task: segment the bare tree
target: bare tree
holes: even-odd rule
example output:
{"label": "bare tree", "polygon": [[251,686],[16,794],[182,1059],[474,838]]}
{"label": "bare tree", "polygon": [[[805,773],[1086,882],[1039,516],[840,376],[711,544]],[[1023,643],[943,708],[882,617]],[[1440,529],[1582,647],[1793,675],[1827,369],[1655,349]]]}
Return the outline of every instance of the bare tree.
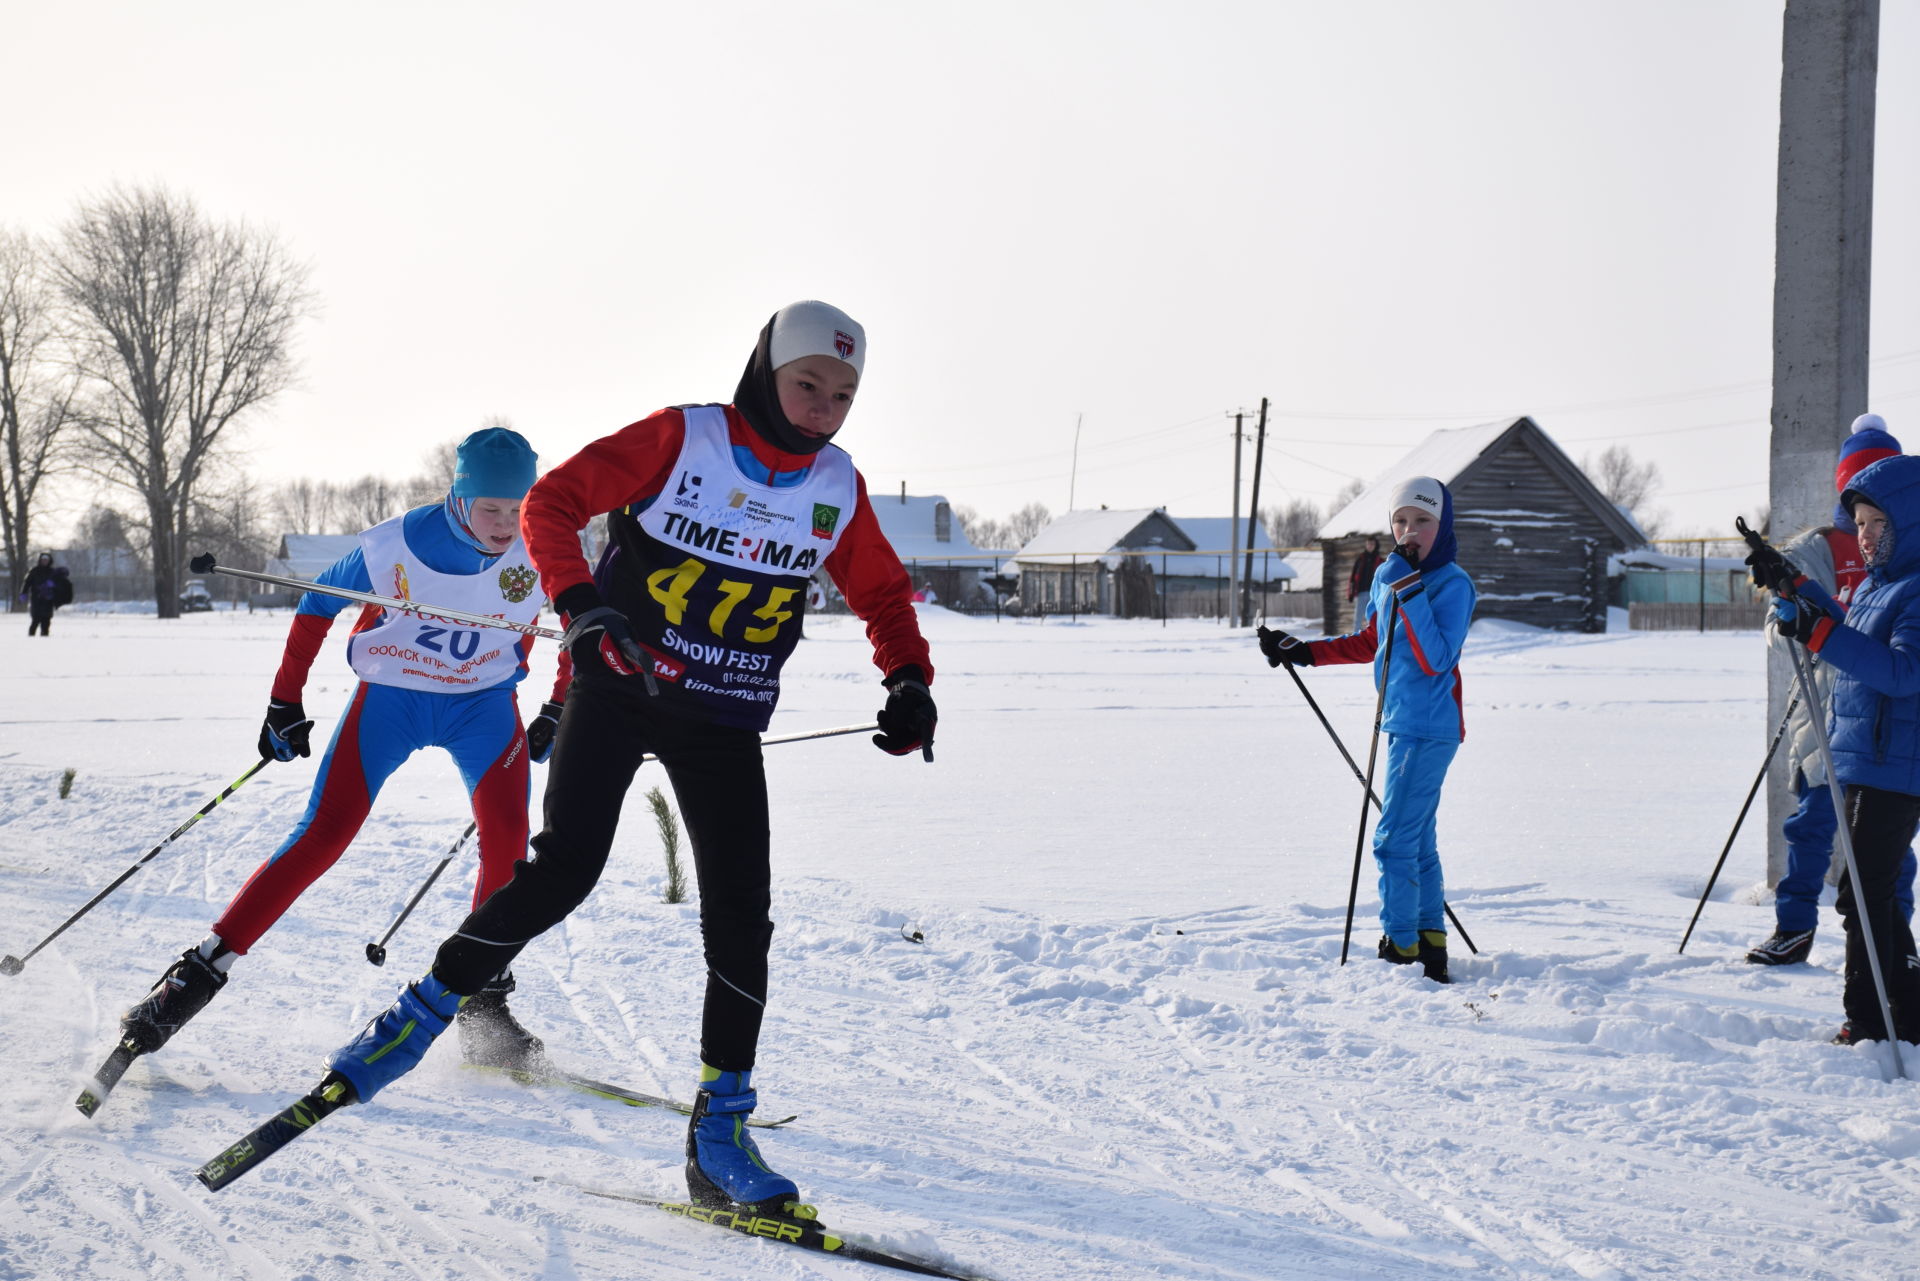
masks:
{"label": "bare tree", "polygon": [[238,224],[213,224],[190,200],[160,188],[117,188],[83,202],[65,228],[55,258],[55,273],[75,320],[70,342],[90,394],[83,423],[91,470],[136,495],[144,508],[157,610],[162,618],[178,617],[177,583],[188,551],[185,543],[201,476],[230,446],[229,430],[241,416],[287,387],[295,371],[290,343],[297,322],[313,310],[306,272],[273,235]]}
{"label": "bare tree", "polygon": [[302,477],[282,484],[273,489],[269,504],[270,514],[282,533],[309,535],[333,533],[338,522],[336,514],[339,496],[335,487],[327,482]]}
{"label": "bare tree", "polygon": [[1307,547],[1313,544],[1325,519],[1331,512],[1324,513],[1316,504],[1304,499],[1296,499],[1283,506],[1262,509],[1262,520],[1275,547],[1285,549]]}
{"label": "bare tree", "polygon": [[[74,393],[72,378],[56,373],[55,353],[54,296],[39,247],[25,235],[0,229],[0,451],[5,452],[0,477],[0,549],[16,579],[31,561],[30,541],[36,500],[42,483],[62,468],[64,436],[72,421]],[[9,609],[15,604],[13,591],[8,592]]]}
{"label": "bare tree", "polygon": [[406,507],[410,508],[440,501],[447,495],[454,477],[457,455],[458,441],[448,440],[432,447],[422,457],[423,470],[407,480],[402,487]]}
{"label": "bare tree", "polygon": [[1615,444],[1596,455],[1588,455],[1581,460],[1582,470],[1609,501],[1638,516],[1661,485],[1661,479],[1657,463],[1637,461],[1627,447]]}
{"label": "bare tree", "polygon": [[381,476],[369,474],[339,487],[337,496],[339,517],[344,527],[342,532],[358,532],[383,522],[407,510],[406,495],[401,485]]}
{"label": "bare tree", "polygon": [[1022,507],[1007,519],[1007,532],[1011,536],[1009,546],[1016,547],[1023,546],[1049,524],[1052,518],[1050,511],[1044,504],[1033,502]]}
{"label": "bare tree", "polygon": [[[263,567],[271,552],[272,536],[268,533],[265,506],[244,475],[224,476],[217,486],[203,480],[202,493],[196,496],[188,529],[194,548],[214,553],[218,563],[255,568]],[[214,591],[232,602],[242,599],[242,580],[228,577],[225,590],[215,586]]]}

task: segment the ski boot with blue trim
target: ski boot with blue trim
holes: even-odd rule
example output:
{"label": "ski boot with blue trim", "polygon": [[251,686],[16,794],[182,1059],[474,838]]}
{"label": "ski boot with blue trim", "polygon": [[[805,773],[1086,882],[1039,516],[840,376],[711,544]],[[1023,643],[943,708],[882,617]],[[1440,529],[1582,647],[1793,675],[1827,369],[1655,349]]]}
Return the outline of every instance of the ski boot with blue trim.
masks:
{"label": "ski boot with blue trim", "polygon": [[727,1072],[704,1065],[688,1133],[686,1175],[690,1198],[699,1205],[720,1209],[744,1209],[791,1219],[816,1218],[813,1208],[799,1202],[797,1184],[769,1168],[745,1125],[758,1100],[750,1085],[751,1071]]}
{"label": "ski boot with blue trim", "polygon": [[374,1019],[354,1040],[334,1053],[327,1062],[330,1069],[351,1084],[360,1102],[367,1102],[380,1090],[418,1064],[436,1037],[449,1026],[464,999],[447,988],[431,974],[406,988],[393,1005]]}

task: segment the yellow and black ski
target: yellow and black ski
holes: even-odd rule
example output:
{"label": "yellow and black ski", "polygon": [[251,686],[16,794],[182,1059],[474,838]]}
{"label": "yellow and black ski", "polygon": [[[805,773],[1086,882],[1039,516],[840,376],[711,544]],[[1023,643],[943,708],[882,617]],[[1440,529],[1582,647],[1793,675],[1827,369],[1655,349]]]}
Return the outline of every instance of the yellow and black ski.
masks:
{"label": "yellow and black ski", "polygon": [[956,1271],[930,1260],[880,1249],[832,1233],[815,1219],[776,1214],[748,1207],[717,1208],[639,1193],[610,1191],[566,1180],[535,1176],[539,1180],[599,1197],[641,1205],[693,1222],[727,1230],[743,1236],[762,1239],[909,1273],[958,1281],[991,1281],[980,1274]]}

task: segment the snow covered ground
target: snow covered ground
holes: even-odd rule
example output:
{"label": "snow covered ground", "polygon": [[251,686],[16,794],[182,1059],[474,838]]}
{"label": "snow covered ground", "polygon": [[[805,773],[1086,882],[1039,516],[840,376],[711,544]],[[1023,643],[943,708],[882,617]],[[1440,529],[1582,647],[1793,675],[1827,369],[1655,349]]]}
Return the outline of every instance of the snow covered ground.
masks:
{"label": "snow covered ground", "polygon": [[[1752,635],[1551,635],[1482,623],[1468,652],[1469,733],[1441,811],[1450,900],[1481,952],[1454,943],[1454,987],[1373,961],[1371,869],[1363,880],[1355,964],[1336,965],[1359,789],[1284,673],[1267,670],[1247,635],[1202,623],[992,621],[927,610],[943,717],[936,765],[888,758],[855,736],[770,749],[777,826],[774,995],[758,1072],[764,1108],[803,1115],[763,1144],[837,1225],[998,1278],[1897,1277],[1919,1273],[1920,1097],[1870,1050],[1837,1049],[1839,934],[1830,914],[1809,966],[1763,971],[1739,958],[1771,925],[1758,824],[1743,836],[1685,957],[1675,947],[1763,749],[1760,641]],[[70,1105],[126,1007],[205,926],[301,811],[314,762],[272,766],[11,979],[0,979],[0,1278],[851,1278],[860,1266],[736,1238],[532,1179],[541,1174],[657,1193],[677,1191],[683,1128],[676,1116],[479,1078],[446,1045],[372,1104],[342,1113],[221,1194],[192,1179],[196,1166],[318,1079],[320,1060],[416,975],[462,912],[468,877],[445,876],[375,970],[362,954],[467,821],[452,763],[431,754],[395,776],[358,844],[235,972],[235,980],[166,1051],[140,1063],[93,1122]],[[0,675],[0,948],[20,955],[248,765],[286,618],[222,614],[178,620],[62,612],[50,641],[6,635]],[[565,1065],[644,1089],[689,1095],[702,976],[693,907],[662,904],[660,846],[637,792],[609,873],[590,903],[522,957],[515,1007]],[[869,720],[880,699],[857,623],[810,620],[775,732]],[[1362,668],[1306,673],[1354,753],[1363,756],[1373,699]],[[336,638],[323,654],[306,704],[328,732],[350,686]]]}

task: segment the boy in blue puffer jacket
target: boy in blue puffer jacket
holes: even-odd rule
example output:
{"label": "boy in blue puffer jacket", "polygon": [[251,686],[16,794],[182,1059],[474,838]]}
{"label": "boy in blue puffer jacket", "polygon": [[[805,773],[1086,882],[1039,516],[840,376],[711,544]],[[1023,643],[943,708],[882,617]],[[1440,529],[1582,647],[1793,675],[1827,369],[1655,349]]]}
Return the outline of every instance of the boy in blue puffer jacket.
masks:
{"label": "boy in blue puffer jacket", "polygon": [[[1387,735],[1386,774],[1373,848],[1380,873],[1381,925],[1378,957],[1397,964],[1421,963],[1428,979],[1448,982],[1444,880],[1437,849],[1436,816],[1445,775],[1465,735],[1459,663],[1477,598],[1471,578],[1457,565],[1451,492],[1438,479],[1417,476],[1396,488],[1388,512],[1396,548],[1374,572],[1362,628],[1349,635],[1309,643],[1262,627],[1259,641],[1270,665],[1311,666],[1373,661],[1377,688],[1386,667],[1382,728]],[[1391,663],[1378,624],[1383,615],[1390,620]]]}
{"label": "boy in blue puffer jacket", "polygon": [[1856,475],[1841,499],[1855,521],[1868,575],[1844,613],[1819,586],[1781,561],[1770,565],[1769,585],[1777,592],[1792,591],[1797,599],[1775,601],[1775,625],[1838,671],[1829,719],[1835,776],[1846,788],[1846,815],[1860,883],[1849,874],[1842,878],[1837,904],[1845,928],[1844,1025],[1835,1041],[1844,1044],[1883,1039],[1887,1034],[1873,988],[1861,919],[1870,924],[1897,1037],[1920,1042],[1920,964],[1908,923],[1895,904],[1898,868],[1920,822],[1920,457],[1900,456],[1879,461]]}

